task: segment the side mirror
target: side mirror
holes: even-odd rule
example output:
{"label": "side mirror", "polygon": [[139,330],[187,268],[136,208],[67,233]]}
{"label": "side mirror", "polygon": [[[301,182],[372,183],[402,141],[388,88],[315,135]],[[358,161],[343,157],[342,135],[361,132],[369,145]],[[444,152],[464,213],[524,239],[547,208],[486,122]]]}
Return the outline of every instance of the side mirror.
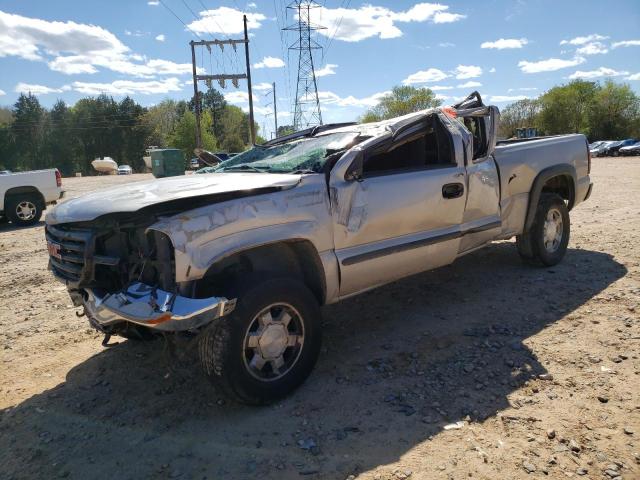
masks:
{"label": "side mirror", "polygon": [[352,162],[348,168],[345,174],[344,179],[346,181],[358,181],[362,180],[363,166],[364,160],[364,155],[361,151]]}

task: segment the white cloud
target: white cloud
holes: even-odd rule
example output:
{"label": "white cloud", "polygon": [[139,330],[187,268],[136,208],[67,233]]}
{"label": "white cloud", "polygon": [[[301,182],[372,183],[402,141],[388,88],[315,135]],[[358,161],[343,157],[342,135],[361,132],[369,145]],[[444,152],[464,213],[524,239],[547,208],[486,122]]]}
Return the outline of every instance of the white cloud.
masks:
{"label": "white cloud", "polygon": [[6,95],[6,92],[0,89],[0,96]]}
{"label": "white cloud", "polygon": [[253,9],[257,8],[257,4],[255,2],[251,2],[247,4],[247,8],[253,8]]}
{"label": "white cloud", "polygon": [[276,57],[265,56],[262,61],[254,64],[253,68],[259,69],[264,68],[281,68],[285,66],[285,62],[281,59]]}
{"label": "white cloud", "polygon": [[489,73],[494,73],[496,72],[496,68],[495,67],[491,67],[489,71]]}
{"label": "white cloud", "polygon": [[410,75],[402,81],[403,84],[408,85],[430,82],[436,82],[444,79],[449,77],[449,75],[442,71],[438,69],[434,68],[429,68],[429,69],[417,72]]}
{"label": "white cloud", "polygon": [[248,97],[248,92],[240,91],[233,91],[223,94],[226,101],[233,104],[244,103],[248,103],[249,95]]}
{"label": "white cloud", "polygon": [[501,39],[492,42],[488,41],[481,44],[481,48],[486,49],[500,49],[498,50],[507,49],[519,49],[528,44],[528,40],[526,38],[514,39],[509,39],[499,38]]}
{"label": "white cloud", "polygon": [[158,6],[160,4],[159,0],[149,0],[147,3],[148,5],[153,6]]}
{"label": "white cloud", "polygon": [[454,73],[457,79],[461,79],[474,78],[482,75],[482,68],[478,66],[468,65],[458,65],[453,73]]}
{"label": "white cloud", "polygon": [[164,34],[160,34],[156,36],[155,39],[156,40],[160,42],[164,42],[166,38]]}
{"label": "white cloud", "polygon": [[628,40],[624,41],[621,41],[612,43],[611,47],[613,48],[633,46],[640,46],[640,40]]}
{"label": "white cloud", "polygon": [[601,40],[605,40],[609,38],[608,36],[604,36],[597,34],[591,34],[591,35],[575,37],[575,38],[568,40],[562,40],[559,45],[564,45],[568,44],[577,46],[586,44],[592,42]]}
{"label": "white cloud", "polygon": [[258,91],[266,91],[272,89],[272,83],[262,82],[252,86],[252,89]]}
{"label": "white cloud", "polygon": [[198,33],[212,34],[213,33],[220,33],[226,35],[243,33],[243,15],[247,15],[247,26],[248,30],[260,28],[263,21],[267,19],[265,15],[258,13],[245,13],[236,9],[222,6],[216,9],[206,10],[199,12],[200,18],[188,24],[189,29]]}
{"label": "white cloud", "polygon": [[516,96],[500,95],[494,95],[489,97],[489,101],[492,102],[498,103],[503,102],[511,102],[525,99],[530,97],[520,95]]}
{"label": "white cloud", "polygon": [[179,64],[171,61],[159,59],[147,60],[144,56],[134,53],[112,33],[100,26],[70,22],[53,22],[0,12],[0,57],[15,56],[32,61],[45,61],[51,70],[70,75],[81,74],[94,74],[98,72],[98,67],[127,75],[150,78],[156,75],[175,75],[191,73],[191,63]]}
{"label": "white cloud", "polygon": [[149,32],[145,32],[138,30],[133,31],[127,30],[124,31],[124,32],[126,36],[142,37],[149,34]]}
{"label": "white cloud", "polygon": [[509,87],[508,92],[519,91],[535,91],[539,89],[536,87],[521,87],[519,88],[510,88]]}
{"label": "white cloud", "polygon": [[631,75],[627,77],[624,78],[627,80],[631,80],[633,81],[640,80],[640,72]]}
{"label": "white cloud", "polygon": [[336,74],[335,69],[339,66],[336,64],[326,64],[325,66],[320,69],[316,70],[315,73],[316,77],[321,77],[329,75],[333,75]]}
{"label": "white cloud", "polygon": [[18,93],[30,93],[34,95],[41,95],[53,93],[60,93],[68,89],[58,88],[54,88],[42,85],[34,84],[29,84],[21,82],[15,86],[14,91]]}
{"label": "white cloud", "polygon": [[342,107],[371,107],[377,105],[382,97],[392,92],[387,91],[376,93],[367,97],[358,98],[353,96],[342,97],[330,91],[318,91],[318,97],[323,104],[333,104]]}
{"label": "white cloud", "polygon": [[454,88],[453,86],[441,86],[437,85],[435,86],[429,86],[428,88],[433,91],[439,91],[450,90]]}
{"label": "white cloud", "polygon": [[434,16],[433,22],[437,24],[444,23],[452,23],[466,18],[466,15],[450,13],[451,12],[437,12]]}
{"label": "white cloud", "polygon": [[609,51],[603,43],[599,42],[591,42],[593,43],[588,43],[581,47],[576,50],[576,53],[580,55],[584,55],[605,54]]}
{"label": "white cloud", "polygon": [[442,42],[438,44],[439,47],[446,48],[451,47],[455,47],[455,43],[447,42]]}
{"label": "white cloud", "polygon": [[459,84],[455,87],[458,88],[470,88],[481,87],[482,85],[482,83],[475,81],[468,81],[468,82],[461,84]]}
{"label": "white cloud", "polygon": [[535,62],[521,61],[518,64],[522,72],[527,73],[536,73],[554,71],[578,65],[586,61],[584,57],[575,57],[574,59],[568,60],[553,58],[548,59]]}
{"label": "white cloud", "polygon": [[448,12],[449,6],[435,3],[419,3],[405,11],[394,11],[389,8],[365,4],[358,8],[337,8],[333,9],[322,7],[318,13],[318,18],[322,18],[322,24],[328,28],[317,33],[340,40],[350,42],[356,42],[376,36],[382,39],[396,38],[402,36],[402,32],[395,23],[421,22],[446,23],[458,21],[466,17],[464,15]]}
{"label": "white cloud", "polygon": [[119,96],[123,95],[144,94],[165,94],[174,91],[180,91],[182,88],[179,78],[174,77],[161,80],[142,81],[122,80],[117,80],[111,83],[73,82],[71,86],[74,91],[89,95],[97,95],[102,93]]}
{"label": "white cloud", "polygon": [[577,71],[569,76],[570,79],[592,79],[604,77],[609,77],[627,75],[630,73],[626,71],[617,71],[613,69],[605,67],[601,67],[597,69],[592,71]]}

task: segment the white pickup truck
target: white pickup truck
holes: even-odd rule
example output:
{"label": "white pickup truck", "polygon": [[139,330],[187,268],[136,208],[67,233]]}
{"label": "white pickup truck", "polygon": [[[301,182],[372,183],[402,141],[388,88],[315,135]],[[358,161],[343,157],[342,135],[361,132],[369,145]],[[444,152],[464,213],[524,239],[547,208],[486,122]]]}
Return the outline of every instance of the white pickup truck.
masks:
{"label": "white pickup truck", "polygon": [[26,226],[35,224],[39,221],[46,206],[54,204],[63,197],[64,193],[62,189],[62,178],[60,172],[56,169],[40,170],[14,173],[3,171],[0,175],[0,217],[5,217],[18,226]]}
{"label": "white pickup truck", "polygon": [[83,307],[92,326],[108,335],[117,334],[131,338],[157,333],[195,336],[204,371],[219,388],[245,403],[264,403],[280,398],[301,383],[311,372],[320,350],[321,328],[320,307],[407,276],[445,265],[493,241],[516,237],[517,250],[526,262],[552,266],[564,258],[570,234],[569,211],[591,195],[590,160],[585,136],[571,135],[513,141],[496,146],[498,108],[484,105],[477,91],[453,107],[426,110],[379,123],[324,125],[273,140],[220,163],[212,173],[155,180],[99,191],[62,203],[47,215],[46,233],[52,273],[66,284],[75,305]]}

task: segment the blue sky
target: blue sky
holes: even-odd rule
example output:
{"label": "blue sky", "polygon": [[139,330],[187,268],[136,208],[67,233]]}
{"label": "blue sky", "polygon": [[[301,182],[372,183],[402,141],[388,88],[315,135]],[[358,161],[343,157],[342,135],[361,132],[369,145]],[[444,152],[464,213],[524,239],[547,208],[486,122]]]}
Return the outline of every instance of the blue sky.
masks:
{"label": "blue sky", "polygon": [[[448,104],[477,88],[488,102],[503,106],[522,97],[536,97],[552,86],[577,78],[600,80],[609,78],[628,83],[640,94],[640,0],[600,1],[515,0],[453,1],[442,3],[377,0],[318,0],[321,7],[313,11],[313,21],[328,27],[315,36],[324,51],[316,51],[315,60],[324,122],[352,120],[376,103],[378,97],[395,85],[406,84],[431,87]],[[192,94],[189,40],[242,37],[241,12],[248,14],[251,39],[251,58],[257,121],[269,133],[272,129],[270,97],[265,95],[271,82],[277,83],[279,124],[290,123],[297,68],[297,55],[285,48],[294,41],[293,33],[279,30],[296,20],[291,9],[285,14],[287,0],[223,1],[201,0],[112,0],[104,3],[75,0],[0,1],[0,105],[12,105],[21,91],[33,91],[47,107],[60,98],[72,104],[81,97],[105,92],[118,98],[127,93],[144,105],[153,105],[165,98],[188,99]],[[244,64],[244,52],[214,49],[211,56],[205,49],[198,56],[199,68],[208,73],[237,73]],[[231,103],[247,108],[246,83],[235,89],[230,83],[222,91]]]}

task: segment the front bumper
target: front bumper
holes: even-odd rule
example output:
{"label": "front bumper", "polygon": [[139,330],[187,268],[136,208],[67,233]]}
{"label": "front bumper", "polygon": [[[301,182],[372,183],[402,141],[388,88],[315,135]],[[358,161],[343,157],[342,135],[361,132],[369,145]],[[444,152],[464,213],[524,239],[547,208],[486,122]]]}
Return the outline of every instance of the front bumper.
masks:
{"label": "front bumper", "polygon": [[85,289],[86,295],[82,301],[86,314],[94,326],[102,330],[108,330],[109,326],[123,322],[129,322],[159,331],[170,332],[184,331],[197,329],[206,325],[215,319],[231,313],[235,307],[236,299],[229,300],[223,297],[212,297],[201,299],[188,298],[137,282],[130,286],[124,291],[116,293],[107,293],[92,289]]}

